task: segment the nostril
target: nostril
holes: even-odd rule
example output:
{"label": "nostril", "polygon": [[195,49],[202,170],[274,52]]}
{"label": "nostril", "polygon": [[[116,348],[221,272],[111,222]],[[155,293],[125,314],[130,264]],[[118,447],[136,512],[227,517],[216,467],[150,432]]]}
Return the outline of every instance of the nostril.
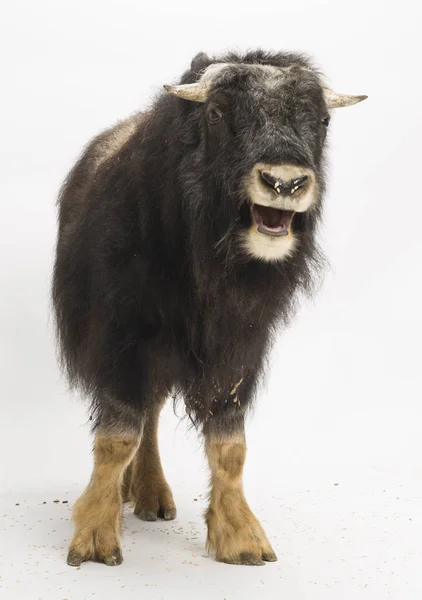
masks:
{"label": "nostril", "polygon": [[300,189],[304,187],[308,180],[308,175],[304,175],[300,177],[293,180],[289,183],[290,193],[292,195],[296,193],[298,189]]}
{"label": "nostril", "polygon": [[284,195],[291,195],[295,193],[306,185],[309,178],[308,175],[303,175],[294,179],[289,180],[285,180],[276,177],[270,173],[266,171],[260,171],[261,178],[266,185],[277,192],[277,194]]}
{"label": "nostril", "polygon": [[280,180],[274,177],[269,173],[264,171],[260,172],[261,177],[266,184],[270,187],[274,189],[276,189],[279,184],[280,186]]}
{"label": "nostril", "polygon": [[295,179],[291,182],[291,186],[294,187],[301,187],[306,183],[308,179],[308,175],[304,175],[300,177]]}

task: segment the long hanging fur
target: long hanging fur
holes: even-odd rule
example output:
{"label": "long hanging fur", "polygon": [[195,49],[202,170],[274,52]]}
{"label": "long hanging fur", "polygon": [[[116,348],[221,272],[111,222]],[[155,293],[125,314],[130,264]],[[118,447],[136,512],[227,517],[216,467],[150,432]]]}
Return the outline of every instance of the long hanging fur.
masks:
{"label": "long hanging fur", "polygon": [[[205,128],[204,105],[161,93],[149,110],[126,121],[92,140],[66,180],[59,196],[59,232],[52,290],[61,362],[71,386],[78,386],[91,400],[97,423],[101,420],[104,407],[130,420],[136,412],[147,408],[159,396],[174,393],[182,395],[192,419],[201,425],[222,414],[227,421],[251,402],[277,325],[290,320],[300,293],[311,293],[322,261],[315,239],[324,188],[323,148],[325,134],[309,120],[320,113],[323,102],[316,75],[310,72],[303,92],[300,78],[293,81],[296,96],[286,86],[286,103],[253,106],[246,75],[230,81],[229,99],[236,95],[226,133],[221,135],[217,145]],[[314,210],[295,215],[294,227],[299,247],[290,258],[278,263],[267,263],[247,257],[236,242],[236,232],[248,225],[249,211],[239,182],[258,160],[280,161],[293,158],[298,163],[305,162],[315,170],[321,195]],[[261,118],[260,110],[272,115],[277,109],[294,122],[307,121],[299,133],[293,127],[280,129],[279,138],[269,133],[260,140],[251,135],[252,124]],[[295,54],[270,54],[259,51],[242,56],[231,54],[218,60],[228,62],[310,66],[308,58]],[[180,81],[192,83],[211,61],[202,54]],[[235,394],[230,393],[241,379]]]}

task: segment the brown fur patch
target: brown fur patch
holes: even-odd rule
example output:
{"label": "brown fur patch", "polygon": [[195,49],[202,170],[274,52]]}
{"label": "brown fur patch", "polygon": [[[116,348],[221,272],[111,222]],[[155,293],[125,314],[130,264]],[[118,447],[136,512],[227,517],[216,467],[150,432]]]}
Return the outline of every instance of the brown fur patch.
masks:
{"label": "brown fur patch", "polygon": [[99,432],[96,436],[94,447],[94,468],[91,480],[86,490],[76,503],[73,510],[73,518],[75,525],[75,531],[71,542],[67,561],[70,566],[79,566],[83,561],[92,560],[103,562],[108,565],[116,565],[122,563],[122,555],[119,542],[121,527],[121,510],[122,506],[121,487],[124,469],[131,459],[139,444],[139,437],[106,434]]}
{"label": "brown fur patch", "polygon": [[206,438],[206,451],[211,471],[211,483],[210,504],[206,514],[206,520],[208,527],[207,549],[214,552],[218,561],[235,564],[256,565],[262,565],[266,561],[273,561],[277,559],[260,523],[250,509],[244,496],[242,482],[243,467],[246,454],[246,445],[243,433],[226,439],[219,436],[210,435]]}
{"label": "brown fur patch", "polygon": [[141,519],[147,521],[155,521],[158,517],[169,520],[176,518],[176,508],[171,490],[165,478],[161,463],[158,444],[158,429],[159,417],[164,401],[154,407],[146,419],[141,443],[125,475],[124,493],[126,493],[126,497],[135,503],[135,514]]}

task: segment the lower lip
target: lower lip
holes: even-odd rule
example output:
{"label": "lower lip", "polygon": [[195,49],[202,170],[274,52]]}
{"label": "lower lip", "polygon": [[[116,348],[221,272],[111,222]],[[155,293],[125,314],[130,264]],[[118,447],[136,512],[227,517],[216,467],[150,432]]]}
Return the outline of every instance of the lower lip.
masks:
{"label": "lower lip", "polygon": [[284,237],[288,236],[290,232],[290,228],[286,229],[287,228],[275,228],[273,229],[265,227],[261,224],[257,224],[257,230],[258,232],[271,237]]}

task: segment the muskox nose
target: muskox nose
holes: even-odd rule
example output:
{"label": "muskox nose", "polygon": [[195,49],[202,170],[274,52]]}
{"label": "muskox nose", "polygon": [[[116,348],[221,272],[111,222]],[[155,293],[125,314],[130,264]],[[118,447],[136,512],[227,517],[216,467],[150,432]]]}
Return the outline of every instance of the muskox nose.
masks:
{"label": "muskox nose", "polygon": [[266,186],[274,190],[278,195],[285,196],[290,196],[294,194],[299,190],[304,190],[307,186],[309,177],[305,174],[301,174],[293,178],[289,179],[279,177],[276,173],[272,173],[268,171],[262,170],[260,174],[262,181]]}

